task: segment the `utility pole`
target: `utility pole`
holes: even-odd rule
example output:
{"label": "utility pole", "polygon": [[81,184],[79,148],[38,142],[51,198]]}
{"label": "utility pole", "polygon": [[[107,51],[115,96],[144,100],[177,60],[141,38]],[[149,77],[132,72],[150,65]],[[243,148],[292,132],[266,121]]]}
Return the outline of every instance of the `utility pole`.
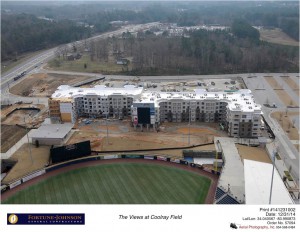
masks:
{"label": "utility pole", "polygon": [[273,152],[273,166],[272,171],[271,184],[270,191],[269,204],[271,204],[272,193],[273,183],[274,172],[275,164],[275,156],[276,152],[274,150]]}
{"label": "utility pole", "polygon": [[28,131],[27,124],[25,119],[25,115],[24,117],[24,121],[26,129],[26,133],[28,142],[28,148],[31,161],[32,165],[33,165],[32,151],[31,150],[29,139]]}
{"label": "utility pole", "polygon": [[191,117],[191,104],[189,104],[189,117],[188,132],[188,145],[190,145],[190,131]]}

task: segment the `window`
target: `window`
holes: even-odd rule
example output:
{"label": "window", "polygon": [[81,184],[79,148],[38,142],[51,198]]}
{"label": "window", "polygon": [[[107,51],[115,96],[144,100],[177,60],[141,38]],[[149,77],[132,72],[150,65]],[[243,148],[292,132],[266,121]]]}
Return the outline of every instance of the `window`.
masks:
{"label": "window", "polygon": [[242,118],[246,118],[246,115],[242,115]]}

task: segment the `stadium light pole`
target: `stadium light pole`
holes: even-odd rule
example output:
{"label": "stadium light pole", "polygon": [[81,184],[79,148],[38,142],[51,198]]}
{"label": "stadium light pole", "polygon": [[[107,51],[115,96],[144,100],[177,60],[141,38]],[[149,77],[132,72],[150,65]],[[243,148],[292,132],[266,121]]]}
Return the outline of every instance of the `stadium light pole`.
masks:
{"label": "stadium light pole", "polygon": [[188,145],[190,145],[190,131],[191,117],[191,103],[189,106],[189,117],[188,132]]}
{"label": "stadium light pole", "polygon": [[272,171],[271,184],[270,191],[269,204],[271,204],[272,193],[273,183],[274,172],[275,166],[275,153],[277,152],[273,151],[273,166]]}
{"label": "stadium light pole", "polygon": [[108,137],[108,112],[106,115],[106,123],[107,135],[106,136],[107,144],[109,144]]}
{"label": "stadium light pole", "polygon": [[28,148],[31,161],[32,165],[33,165],[32,151],[31,150],[29,139],[28,130],[26,120],[24,115],[24,121],[26,129],[26,132],[28,144]]}

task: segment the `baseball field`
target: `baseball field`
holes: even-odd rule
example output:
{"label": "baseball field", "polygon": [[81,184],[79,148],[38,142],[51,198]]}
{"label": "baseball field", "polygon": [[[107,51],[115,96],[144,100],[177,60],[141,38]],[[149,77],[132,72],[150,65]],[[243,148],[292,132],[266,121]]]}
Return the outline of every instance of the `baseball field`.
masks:
{"label": "baseball field", "polygon": [[127,162],[125,163],[110,163],[85,167],[65,172],[45,178],[5,198],[2,203],[7,204],[201,204],[205,203],[209,191],[213,180],[209,178],[187,170],[171,166],[149,163],[135,163]]}

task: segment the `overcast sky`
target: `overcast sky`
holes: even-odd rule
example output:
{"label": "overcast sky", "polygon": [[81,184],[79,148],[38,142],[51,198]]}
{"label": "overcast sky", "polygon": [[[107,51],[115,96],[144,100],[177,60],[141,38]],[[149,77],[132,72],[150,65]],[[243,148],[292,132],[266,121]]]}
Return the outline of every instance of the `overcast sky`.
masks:
{"label": "overcast sky", "polygon": [[[84,3],[93,1],[94,2],[98,2],[96,1],[102,2],[102,1],[106,2],[117,1],[151,1],[171,1],[169,2],[176,1],[189,2],[193,1],[197,2],[198,1],[209,1],[207,2],[214,1],[228,1],[226,2],[235,1],[246,1],[261,2],[266,1],[264,2],[270,1],[268,2],[280,1],[284,1],[282,0],[246,0],[86,0],[88,1],[80,0],[64,0],[60,1],[56,0],[30,0],[31,1],[37,1],[35,2],[41,1],[45,2],[50,1],[59,2],[63,2],[67,1],[72,2],[80,2]],[[12,2],[17,1],[15,0],[2,0],[2,2]],[[286,1],[299,1],[297,0],[283,0]],[[29,0],[16,0],[18,1],[29,1]]]}

